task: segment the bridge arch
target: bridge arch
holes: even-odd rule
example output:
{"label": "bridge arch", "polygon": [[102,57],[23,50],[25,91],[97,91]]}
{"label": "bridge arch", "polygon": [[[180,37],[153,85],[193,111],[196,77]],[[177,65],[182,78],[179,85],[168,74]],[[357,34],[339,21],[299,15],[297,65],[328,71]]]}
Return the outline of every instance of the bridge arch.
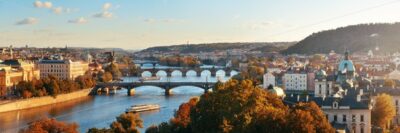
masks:
{"label": "bridge arch", "polygon": [[166,71],[164,70],[161,70],[157,71],[155,75],[158,77],[166,77],[168,75]]}
{"label": "bridge arch", "polygon": [[226,75],[226,74],[225,70],[220,69],[222,70],[217,70],[216,73],[216,77],[225,77]]}
{"label": "bridge arch", "polygon": [[183,76],[183,72],[179,70],[174,70],[171,72],[171,76],[174,77],[182,77]]}
{"label": "bridge arch", "polygon": [[201,77],[211,77],[211,71],[209,70],[205,70],[201,71],[201,75],[200,73]]}
{"label": "bridge arch", "polygon": [[181,85],[183,86],[178,86],[174,87],[169,90],[171,92],[169,93],[177,94],[181,94],[196,93],[203,93],[207,90],[209,90],[204,88],[203,88],[199,86],[187,85]]}
{"label": "bridge arch", "polygon": [[158,95],[163,94],[165,93],[165,89],[159,86],[148,85],[144,85],[142,86],[138,86],[132,89],[135,89],[135,93],[137,94],[141,94]]}
{"label": "bridge arch", "polygon": [[151,77],[152,75],[153,74],[149,71],[144,71],[141,73],[141,77]]}
{"label": "bridge arch", "polygon": [[196,77],[197,76],[197,72],[194,70],[189,70],[186,72],[186,76],[189,77]]}

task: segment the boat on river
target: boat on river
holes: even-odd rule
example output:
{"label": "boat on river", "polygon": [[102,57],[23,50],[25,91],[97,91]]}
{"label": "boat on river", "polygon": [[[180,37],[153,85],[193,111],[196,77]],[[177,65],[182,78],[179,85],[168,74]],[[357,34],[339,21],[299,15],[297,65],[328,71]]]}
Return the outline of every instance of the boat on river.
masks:
{"label": "boat on river", "polygon": [[160,108],[161,107],[157,104],[143,104],[139,105],[134,105],[127,109],[126,112],[134,112],[132,113],[141,112],[155,110],[159,110]]}
{"label": "boat on river", "polygon": [[144,78],[140,78],[139,81],[143,82],[144,81],[151,81],[160,80],[160,77],[142,77]]}

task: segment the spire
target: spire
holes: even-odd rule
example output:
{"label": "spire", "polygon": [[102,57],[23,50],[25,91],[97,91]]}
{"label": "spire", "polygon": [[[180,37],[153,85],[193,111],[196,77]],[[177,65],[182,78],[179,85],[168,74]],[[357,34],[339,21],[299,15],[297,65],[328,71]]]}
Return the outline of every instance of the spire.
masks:
{"label": "spire", "polygon": [[345,56],[345,60],[349,60],[350,59],[349,56],[349,52],[346,48]]}

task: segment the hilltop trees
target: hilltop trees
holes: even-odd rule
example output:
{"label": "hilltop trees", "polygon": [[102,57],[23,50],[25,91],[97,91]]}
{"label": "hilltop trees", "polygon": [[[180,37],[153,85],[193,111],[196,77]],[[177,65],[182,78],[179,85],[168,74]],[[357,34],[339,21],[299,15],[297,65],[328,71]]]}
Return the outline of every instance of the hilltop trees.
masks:
{"label": "hilltop trees", "polygon": [[383,129],[385,129],[389,121],[392,120],[395,115],[395,109],[393,105],[394,105],[392,101],[393,100],[391,96],[386,94],[381,94],[377,96],[375,100],[374,106],[371,113],[372,124],[380,127]]}
{"label": "hilltop trees", "polygon": [[22,129],[18,132],[23,133],[78,133],[78,125],[75,123],[66,123],[58,121],[54,119],[46,118],[39,120],[29,124],[29,127],[25,129]]}
{"label": "hilltop trees", "polygon": [[[280,98],[261,89],[253,85],[252,81],[248,80],[236,81],[238,80],[232,80],[222,84],[217,84],[213,93],[209,93],[202,95],[199,101],[191,100],[187,103],[182,104],[175,116],[169,123],[163,123],[157,126],[150,127],[146,132],[151,133],[189,132],[198,133],[211,132],[209,133],[220,132],[239,132],[248,133],[257,132],[261,133],[266,132],[272,133],[299,132],[335,132],[319,108],[315,103],[300,103],[291,107],[285,106]],[[189,115],[186,110],[191,110]]]}

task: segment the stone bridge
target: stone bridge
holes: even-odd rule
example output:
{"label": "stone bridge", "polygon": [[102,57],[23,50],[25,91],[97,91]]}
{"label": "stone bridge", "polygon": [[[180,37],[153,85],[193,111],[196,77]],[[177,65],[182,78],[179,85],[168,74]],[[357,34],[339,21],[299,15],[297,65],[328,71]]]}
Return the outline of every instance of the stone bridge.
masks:
{"label": "stone bridge", "polygon": [[210,68],[179,68],[181,67],[173,68],[160,68],[152,67],[154,68],[145,69],[141,69],[139,70],[137,75],[143,77],[144,75],[144,73],[149,73],[154,77],[158,75],[158,74],[162,74],[162,73],[168,77],[170,77],[174,74],[181,75],[182,77],[186,77],[187,76],[189,72],[195,73],[197,77],[200,77],[202,72],[209,72],[211,77],[216,77],[217,73],[217,72],[221,72],[226,73],[223,75],[227,77],[234,76],[230,74],[234,71],[238,71],[230,68],[214,68],[216,67]]}
{"label": "stone bridge", "polygon": [[111,89],[115,89],[116,87],[128,89],[127,94],[128,92],[128,96],[134,95],[135,89],[135,88],[143,86],[153,86],[161,88],[165,90],[165,95],[170,95],[170,90],[177,87],[184,86],[193,86],[198,87],[204,89],[204,92],[207,93],[210,89],[214,87],[217,82],[118,82],[119,83],[115,82],[111,83],[97,83],[93,90],[93,92],[96,92],[100,90],[104,90],[108,92]]}

